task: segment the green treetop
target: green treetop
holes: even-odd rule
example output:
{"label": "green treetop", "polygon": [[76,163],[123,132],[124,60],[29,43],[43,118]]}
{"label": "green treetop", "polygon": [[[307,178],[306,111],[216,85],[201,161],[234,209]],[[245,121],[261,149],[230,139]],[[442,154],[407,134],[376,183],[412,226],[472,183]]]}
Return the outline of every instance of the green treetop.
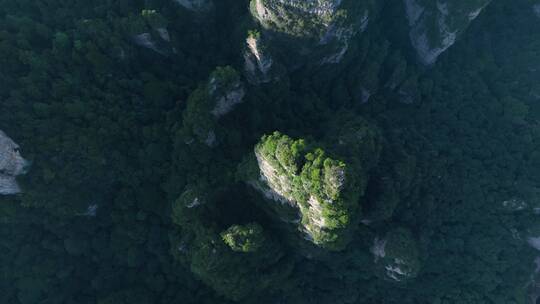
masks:
{"label": "green treetop", "polygon": [[263,228],[259,224],[255,223],[251,223],[246,225],[234,225],[230,227],[226,230],[221,233],[222,240],[234,251],[239,252],[255,252],[259,250],[262,246],[265,240],[263,233]]}

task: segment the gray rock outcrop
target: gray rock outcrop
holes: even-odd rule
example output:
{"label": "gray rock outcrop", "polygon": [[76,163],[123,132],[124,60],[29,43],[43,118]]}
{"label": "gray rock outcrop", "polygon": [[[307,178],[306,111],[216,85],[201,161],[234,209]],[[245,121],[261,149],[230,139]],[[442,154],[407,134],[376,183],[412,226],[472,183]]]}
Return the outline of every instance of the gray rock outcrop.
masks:
{"label": "gray rock outcrop", "polygon": [[174,0],[175,2],[189,10],[198,12],[205,11],[209,9],[213,6],[213,2],[210,0]]}
{"label": "gray rock outcrop", "polygon": [[25,173],[29,164],[20,154],[19,146],[0,129],[0,195],[7,195],[16,194],[22,192],[16,181],[17,176]]}
{"label": "gray rock outcrop", "polygon": [[419,58],[423,64],[428,65],[435,63],[438,57],[455,43],[458,38],[468,27],[471,22],[476,19],[491,0],[476,0],[472,1],[460,0],[449,1],[447,0],[404,0],[406,13],[410,28],[410,39],[413,46],[416,50]]}

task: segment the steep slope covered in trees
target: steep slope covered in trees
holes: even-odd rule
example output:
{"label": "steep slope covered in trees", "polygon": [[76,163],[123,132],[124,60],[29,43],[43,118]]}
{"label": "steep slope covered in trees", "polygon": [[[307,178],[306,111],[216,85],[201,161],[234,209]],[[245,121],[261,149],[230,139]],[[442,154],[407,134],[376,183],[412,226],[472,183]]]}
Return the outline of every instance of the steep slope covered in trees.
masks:
{"label": "steep slope covered in trees", "polygon": [[[534,303],[540,291],[535,260],[539,254],[540,118],[540,26],[535,4],[528,0],[472,1],[279,1],[275,0],[171,1],[0,1],[0,194],[0,214],[0,302],[8,304],[63,303],[99,304],[152,303]],[[2,192],[7,177],[23,190]]]}

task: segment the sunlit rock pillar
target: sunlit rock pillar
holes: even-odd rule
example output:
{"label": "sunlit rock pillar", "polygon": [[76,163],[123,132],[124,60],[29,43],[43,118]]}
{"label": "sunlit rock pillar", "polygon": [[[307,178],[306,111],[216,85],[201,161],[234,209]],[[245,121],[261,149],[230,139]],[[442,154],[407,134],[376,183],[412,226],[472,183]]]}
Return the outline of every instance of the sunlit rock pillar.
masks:
{"label": "sunlit rock pillar", "polygon": [[271,70],[273,65],[273,59],[268,55],[261,38],[261,34],[256,31],[250,31],[246,40],[246,50],[244,51],[245,69],[248,80],[252,83],[265,83],[271,81],[273,77],[271,74]]}
{"label": "sunlit rock pillar", "polygon": [[300,61],[320,64],[341,62],[347,51],[352,37],[366,30],[375,6],[374,1],[370,0],[291,0],[287,1],[279,0],[252,0],[250,8],[253,17],[274,40],[270,43],[273,50],[280,53],[284,58],[291,58],[291,62],[287,64],[292,66]]}

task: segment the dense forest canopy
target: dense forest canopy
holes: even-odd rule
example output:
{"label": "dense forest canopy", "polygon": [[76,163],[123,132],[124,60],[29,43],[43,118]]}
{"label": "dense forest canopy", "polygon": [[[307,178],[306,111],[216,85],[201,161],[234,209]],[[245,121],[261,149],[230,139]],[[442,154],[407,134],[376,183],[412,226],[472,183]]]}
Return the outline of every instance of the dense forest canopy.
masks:
{"label": "dense forest canopy", "polygon": [[317,0],[122,0],[118,1],[0,0],[0,304],[286,303],[536,303],[540,293],[540,4],[538,0]]}

